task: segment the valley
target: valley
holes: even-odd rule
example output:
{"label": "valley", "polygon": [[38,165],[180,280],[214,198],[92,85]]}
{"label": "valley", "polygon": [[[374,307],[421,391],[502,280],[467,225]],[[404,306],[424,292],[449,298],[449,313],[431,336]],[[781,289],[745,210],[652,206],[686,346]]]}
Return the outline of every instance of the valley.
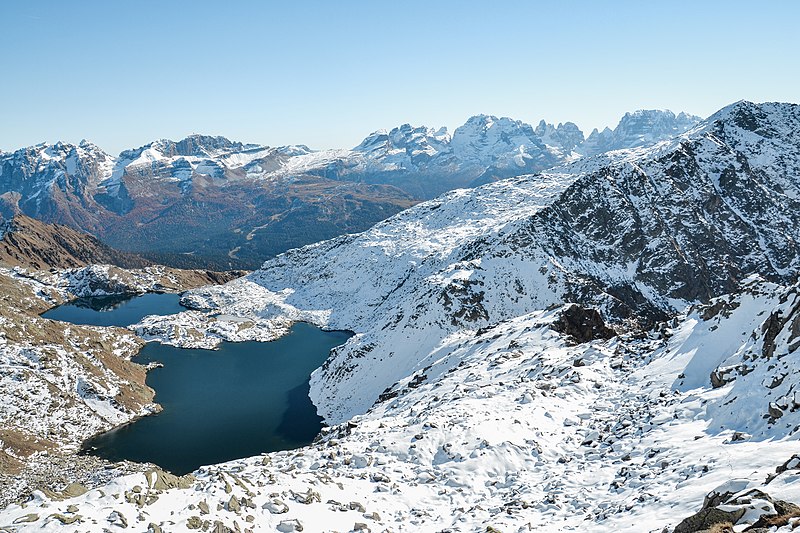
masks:
{"label": "valley", "polygon": [[800,524],[800,71],[793,66],[800,2],[698,2],[218,2],[75,2],[7,0],[0,2],[3,122],[0,128],[0,533],[798,533]]}
{"label": "valley", "polygon": [[[794,104],[737,102],[665,139],[650,138],[642,145],[570,159],[550,168],[449,192],[412,206],[356,234],[346,234],[281,253],[251,273],[230,279],[207,272],[219,284],[177,282],[180,272],[153,265],[140,270],[93,266],[47,272],[7,269],[3,274],[30,305],[13,315],[58,329],[75,352],[53,352],[70,368],[85,355],[79,335],[98,335],[101,351],[89,355],[130,372],[93,380],[106,416],[77,396],[73,426],[64,425],[59,411],[43,421],[28,413],[50,435],[64,427],[57,448],[74,452],[83,439],[157,409],[134,355],[146,341],[142,362],[167,359],[154,378],[172,364],[185,376],[202,367],[200,360],[176,363],[164,354],[203,354],[237,364],[230,347],[245,350],[262,341],[291,341],[300,326],[305,340],[322,331],[351,330],[308,361],[303,374],[316,367],[302,392],[325,423],[310,444],[295,443],[280,451],[247,451],[234,458],[167,467],[178,477],[150,465],[129,463],[84,470],[80,494],[69,493],[66,477],[51,488],[23,487],[0,513],[0,524],[12,531],[57,531],[72,523],[90,529],[265,531],[641,531],[705,532],[728,524],[737,531],[792,531],[800,514],[799,398],[800,310],[798,303],[800,187],[800,107]],[[171,314],[140,316],[126,328],[55,325],[30,314],[82,295],[181,290],[180,305]],[[6,329],[4,354],[18,354],[10,366],[32,368],[22,381],[9,374],[7,384],[30,383],[50,371],[42,348]],[[166,419],[162,413],[121,428],[118,433]],[[22,469],[23,450],[5,452]],[[194,403],[219,397],[207,387]],[[120,404],[129,387],[138,403]],[[260,429],[267,415],[249,416]],[[261,232],[242,229],[243,240]]]}
{"label": "valley", "polygon": [[0,154],[0,215],[6,218],[21,214],[95,235],[110,246],[157,263],[179,268],[202,268],[218,270],[258,268],[264,260],[293,248],[346,234],[359,232],[419,202],[457,188],[472,187],[501,179],[540,171],[580,158],[611,150],[646,146],[681,133],[699,121],[700,117],[650,109],[626,114],[614,130],[594,131],[586,138],[573,123],[554,125],[541,122],[536,128],[516,120],[478,114],[453,131],[405,125],[372,133],[351,150],[312,150],[303,145],[269,147],[232,141],[222,137],[193,135],[180,141],[161,140],[112,156],[91,142],[42,144]]}

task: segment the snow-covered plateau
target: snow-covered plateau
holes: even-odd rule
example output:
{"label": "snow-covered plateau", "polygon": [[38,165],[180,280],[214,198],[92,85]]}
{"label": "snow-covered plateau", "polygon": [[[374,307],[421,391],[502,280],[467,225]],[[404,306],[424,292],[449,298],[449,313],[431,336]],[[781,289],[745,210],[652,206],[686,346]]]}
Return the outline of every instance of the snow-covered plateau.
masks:
{"label": "snow-covered plateau", "polygon": [[402,212],[358,235],[348,235],[284,253],[242,279],[186,292],[181,302],[195,310],[168,317],[149,317],[131,328],[140,336],[182,346],[213,346],[223,340],[269,340],[298,320],[356,333],[311,378],[311,398],[330,426],[311,446],[204,467],[180,479],[156,470],[124,476],[76,496],[37,493],[0,511],[0,526],[12,531],[102,530],[173,531],[663,531],[790,531],[800,523],[800,373],[800,299],[798,243],[800,239],[800,109],[797,105],[738,102],[674,138],[655,145],[597,155],[542,173],[499,181],[471,190],[457,190]]}

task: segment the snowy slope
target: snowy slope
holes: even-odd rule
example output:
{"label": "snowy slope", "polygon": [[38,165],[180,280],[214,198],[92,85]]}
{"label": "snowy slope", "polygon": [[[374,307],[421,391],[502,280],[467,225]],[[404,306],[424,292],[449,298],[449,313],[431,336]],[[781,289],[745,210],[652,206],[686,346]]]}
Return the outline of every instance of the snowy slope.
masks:
{"label": "snowy slope", "polygon": [[[212,346],[221,340],[274,339],[296,319],[357,333],[312,376],[312,399],[332,427],[311,447],[200,468],[193,479],[167,481],[177,488],[158,484],[158,474],[128,476],[63,502],[44,495],[0,512],[0,523],[13,530],[59,530],[65,522],[96,529],[251,529],[255,531],[669,531],[704,506],[742,530],[800,499],[800,461],[797,457],[800,326],[797,243],[800,238],[800,107],[793,105],[738,102],[675,138],[655,145],[586,158],[555,170],[457,191],[406,210],[366,231],[294,250],[266,262],[261,270],[225,285],[191,291],[182,300],[199,310],[147,320],[133,327],[139,334],[177,344]],[[619,335],[608,340],[598,315],[569,303],[596,308]],[[770,531],[791,531],[797,524],[797,517],[787,517]]]}
{"label": "snowy slope", "polygon": [[798,272],[797,242],[800,237],[800,210],[796,178],[800,157],[796,105],[740,103],[724,110],[680,138],[651,147],[580,161],[553,173],[514,178],[469,191],[456,191],[408,210],[356,236],[348,236],[292,251],[266,263],[262,270],[227,285],[194,292],[184,300],[197,308],[250,319],[254,327],[236,333],[208,313],[182,316],[179,329],[168,327],[174,318],[143,325],[140,332],[171,341],[213,344],[221,338],[266,338],[281,331],[287,320],[308,320],[327,327],[352,330],[358,333],[313,376],[311,394],[324,417],[335,424],[365,411],[383,390],[421,366],[432,349],[451,332],[484,327],[562,302],[574,301],[601,308],[608,317],[649,325],[692,303],[737,290],[739,282],[752,272],[785,282]]}
{"label": "snowy slope", "polygon": [[[59,501],[37,494],[23,506],[11,506],[0,513],[0,522],[13,531],[58,531],[68,519],[85,528],[118,530],[124,523],[136,530],[171,530],[220,525],[263,531],[487,531],[489,527],[502,531],[663,531],[698,510],[708,492],[737,493],[757,488],[780,500],[800,501],[800,461],[792,460],[797,451],[797,432],[785,428],[800,422],[798,412],[787,412],[779,422],[724,422],[717,410],[737,395],[741,412],[766,412],[768,398],[735,394],[749,374],[715,389],[705,371],[694,363],[707,349],[761,347],[768,338],[763,327],[772,312],[796,298],[798,287],[781,287],[752,278],[740,296],[725,297],[680,316],[673,327],[647,336],[629,335],[575,345],[550,329],[562,308],[523,315],[481,332],[461,331],[446,337],[430,355],[426,366],[402,381],[368,412],[326,432],[318,442],[300,450],[276,453],[202,468],[179,489],[157,484],[157,473],[129,475],[76,498]],[[742,498],[740,503],[719,506],[727,511],[742,509],[739,530],[776,509],[768,500]],[[788,339],[778,334],[775,354],[789,350]],[[792,373],[785,386],[800,386],[797,375]],[[797,350],[788,353],[787,365],[796,364]]]}

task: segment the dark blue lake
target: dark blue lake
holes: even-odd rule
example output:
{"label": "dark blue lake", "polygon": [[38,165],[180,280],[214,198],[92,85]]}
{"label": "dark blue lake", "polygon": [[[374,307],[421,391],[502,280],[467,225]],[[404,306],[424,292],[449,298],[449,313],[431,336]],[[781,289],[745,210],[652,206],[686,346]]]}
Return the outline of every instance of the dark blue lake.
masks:
{"label": "dark blue lake", "polygon": [[[321,420],[308,396],[310,374],[326,360],[331,349],[345,342],[352,334],[339,331],[327,332],[306,323],[296,323],[285,337],[267,343],[251,342],[235,343],[223,342],[219,350],[183,349],[149,342],[133,360],[142,364],[161,362],[164,366],[148,372],[147,384],[156,391],[155,400],[164,407],[163,411],[94,437],[84,443],[84,451],[113,461],[124,460],[154,463],[176,474],[188,473],[200,466],[255,455],[264,452],[292,449],[311,443],[321,428]],[[119,306],[109,310],[95,312],[113,314],[126,306]],[[144,314],[163,314],[151,309]],[[83,317],[85,308],[77,308]],[[73,317],[66,313],[62,319]]]}
{"label": "dark blue lake", "polygon": [[138,322],[146,315],[165,315],[177,313],[187,310],[179,304],[180,295],[168,293],[149,293],[141,295],[118,295],[78,299],[45,312],[40,316],[50,319],[85,325],[116,326],[124,327]]}

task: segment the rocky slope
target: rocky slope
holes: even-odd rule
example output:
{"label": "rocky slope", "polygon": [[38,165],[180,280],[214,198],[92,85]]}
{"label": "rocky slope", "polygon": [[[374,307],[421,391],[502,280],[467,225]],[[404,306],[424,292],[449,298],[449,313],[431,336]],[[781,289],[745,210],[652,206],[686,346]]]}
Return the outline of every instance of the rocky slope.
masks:
{"label": "rocky slope", "polygon": [[[796,457],[798,409],[786,401],[786,393],[800,386],[796,373],[789,373],[776,388],[771,381],[799,362],[793,325],[797,316],[798,286],[778,286],[754,277],[745,281],[741,292],[689,310],[659,332],[590,339],[581,344],[554,330],[562,316],[576,318],[572,307],[533,312],[481,330],[461,330],[443,339],[414,373],[399,381],[369,411],[325,432],[315,444],[300,450],[270,454],[199,469],[192,479],[160,484],[157,474],[132,474],[83,495],[62,501],[39,492],[22,505],[13,505],[0,512],[0,523],[12,531],[58,531],[68,522],[87,529],[181,530],[186,529],[309,531],[641,531],[698,531],[716,522],[737,523],[737,531],[769,520],[778,525],[769,531],[790,531],[798,523],[788,502],[800,501],[800,461]],[[729,373],[725,369],[744,360],[758,371]],[[750,418],[732,418],[729,413],[753,413]],[[780,417],[769,415],[781,404],[785,409]],[[722,384],[712,377],[714,372],[727,376]],[[772,327],[774,314],[787,319]]]}
{"label": "rocky slope", "polygon": [[[799,271],[796,244],[800,238],[797,173],[800,160],[796,106],[742,103],[726,108],[680,138],[649,148],[588,159],[550,173],[504,180],[472,191],[462,190],[416,206],[357,236],[348,236],[289,252],[265,264],[262,270],[222,287],[192,294],[185,299],[193,307],[219,310],[223,315],[246,316],[259,326],[246,332],[255,337],[272,330],[280,331],[288,317],[359,333],[314,376],[311,393],[324,416],[336,423],[366,410],[385,388],[409,374],[447,334],[461,329],[485,327],[548,306],[572,301],[600,308],[608,318],[649,326],[691,303],[734,291],[744,277],[755,272],[773,281],[789,281]],[[171,341],[180,343],[183,333],[203,330],[210,345],[227,336],[225,324],[205,313],[182,316],[179,328],[156,322],[143,325],[142,333],[160,336],[169,329]]]}
{"label": "rocky slope", "polygon": [[281,334],[291,321],[304,320],[357,333],[312,376],[311,397],[331,426],[311,447],[204,467],[172,489],[156,475],[130,475],[64,502],[39,493],[0,512],[0,522],[10,529],[56,530],[68,522],[91,528],[185,529],[309,531],[674,531],[790,531],[798,526],[800,391],[800,292],[797,248],[800,189],[800,106],[738,102],[674,139],[648,147],[598,155],[546,172],[456,191],[413,207],[364,232],[294,250],[266,262],[261,270],[220,287],[192,290],[182,300],[197,309],[171,317],[146,319],[135,328],[140,334],[176,344],[212,346],[221,340],[268,339]]}
{"label": "rocky slope", "polygon": [[143,258],[132,254],[117,251],[91,236],[63,225],[47,224],[18,213],[10,220],[5,222],[0,229],[0,263],[9,266],[25,266],[40,270],[55,268],[60,269],[86,266],[91,263],[112,264],[125,268],[138,268],[153,264]]}
{"label": "rocky slope", "polygon": [[[194,135],[180,141],[159,140],[113,157],[91,143],[39,145],[0,155],[0,213],[8,218],[18,213],[90,232],[116,248],[147,255],[152,260],[181,267],[254,268],[265,258],[295,247],[349,233],[361,231],[422,199],[447,191],[547,169],[580,156],[584,136],[572,122],[555,127],[541,122],[536,128],[516,120],[479,114],[451,132],[407,125],[373,133],[352,150],[310,151],[306,146],[267,147],[236,142],[220,137]],[[602,145],[616,148],[655,142],[688,127],[697,118],[684,115],[681,123],[670,122],[671,112],[641,112],[651,120],[622,120],[613,141]]]}

